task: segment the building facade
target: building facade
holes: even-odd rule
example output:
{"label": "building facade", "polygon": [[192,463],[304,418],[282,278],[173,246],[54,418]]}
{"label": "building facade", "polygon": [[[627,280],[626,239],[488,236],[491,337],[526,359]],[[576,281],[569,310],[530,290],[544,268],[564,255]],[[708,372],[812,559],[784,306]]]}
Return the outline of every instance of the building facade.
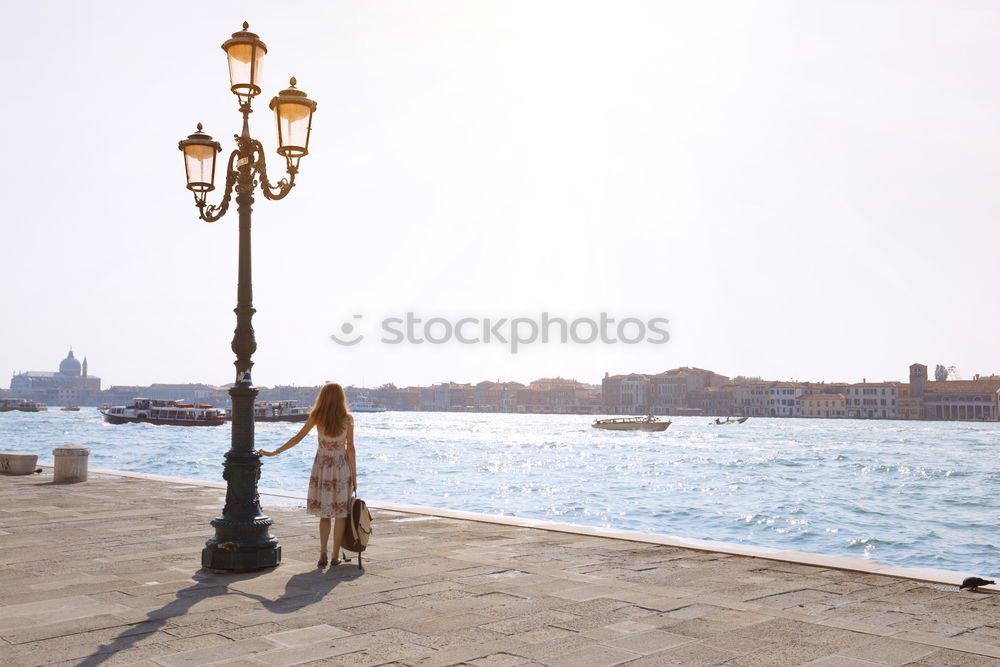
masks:
{"label": "building facade", "polygon": [[699,414],[717,416],[729,416],[739,414],[736,396],[737,385],[728,385],[723,387],[709,387],[689,392],[687,396],[687,404],[689,408],[697,410]]}
{"label": "building facade", "polygon": [[801,417],[826,418],[840,418],[846,416],[845,398],[843,394],[821,393],[806,395],[801,400]]}
{"label": "building facade", "polygon": [[645,412],[647,408],[646,394],[647,376],[635,373],[612,376],[606,373],[602,381],[601,396],[602,407],[605,412],[611,414],[639,414]]}
{"label": "building facade", "polygon": [[88,364],[86,356],[82,363],[76,359],[71,349],[66,357],[59,365],[57,372],[41,371],[30,371],[14,374],[11,379],[9,394],[10,398],[23,398],[53,405],[100,405],[101,379],[88,374]]}
{"label": "building facade", "polygon": [[988,421],[997,420],[1000,416],[1000,376],[976,376],[971,380],[928,381],[926,365],[917,363],[910,366],[909,398],[914,410],[918,409],[922,419],[943,420]]}
{"label": "building facade", "polygon": [[769,416],[770,387],[771,383],[762,381],[752,381],[738,386],[734,393],[738,411],[741,416]]}
{"label": "building facade", "polygon": [[767,412],[769,416],[796,417],[801,415],[801,400],[806,388],[802,383],[785,382],[774,382],[768,387],[767,404]]}
{"label": "building facade", "polygon": [[627,414],[660,414],[665,415],[698,414],[701,410],[692,406],[688,395],[707,388],[720,388],[729,384],[729,378],[704,369],[689,367],[681,367],[660,373],[651,375],[634,373],[612,376],[606,373],[601,385],[601,403],[606,413]]}
{"label": "building facade", "polygon": [[898,415],[898,402],[901,383],[895,382],[887,382],[875,383],[863,382],[844,386],[845,404],[848,417],[857,418],[879,418],[896,419]]}

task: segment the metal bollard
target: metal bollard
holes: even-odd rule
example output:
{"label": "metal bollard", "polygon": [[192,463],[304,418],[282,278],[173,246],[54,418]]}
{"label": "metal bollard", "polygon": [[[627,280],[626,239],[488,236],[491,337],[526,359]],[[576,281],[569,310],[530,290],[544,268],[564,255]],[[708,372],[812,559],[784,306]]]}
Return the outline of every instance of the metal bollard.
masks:
{"label": "metal bollard", "polygon": [[57,483],[70,483],[83,482],[87,480],[88,459],[90,451],[87,447],[76,444],[66,444],[53,450],[54,464],[54,470],[53,481]]}

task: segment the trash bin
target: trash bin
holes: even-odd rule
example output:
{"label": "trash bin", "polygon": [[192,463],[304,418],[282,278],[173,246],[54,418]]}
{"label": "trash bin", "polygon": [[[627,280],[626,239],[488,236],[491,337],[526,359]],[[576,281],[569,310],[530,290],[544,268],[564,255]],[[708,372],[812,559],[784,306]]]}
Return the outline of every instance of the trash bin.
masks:
{"label": "trash bin", "polygon": [[66,444],[53,450],[54,465],[53,481],[57,483],[68,483],[83,482],[87,480],[88,459],[90,451],[87,447],[76,444]]}

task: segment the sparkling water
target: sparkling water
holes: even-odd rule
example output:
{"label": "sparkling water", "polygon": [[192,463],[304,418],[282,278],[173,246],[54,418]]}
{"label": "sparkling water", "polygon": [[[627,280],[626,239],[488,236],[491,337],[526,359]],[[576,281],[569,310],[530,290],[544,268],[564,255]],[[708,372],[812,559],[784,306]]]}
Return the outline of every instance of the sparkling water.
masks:
{"label": "sparkling water", "polygon": [[[680,417],[663,433],[611,432],[591,428],[588,416],[387,412],[355,415],[360,495],[369,499],[650,532],[876,560],[893,565],[940,568],[1000,577],[1000,560],[995,537],[1000,514],[1000,475],[994,465],[1000,425],[993,423],[923,422],[752,418],[743,425],[716,426],[706,417]],[[0,413],[0,451],[38,453],[41,462],[50,462],[52,449],[69,441],[91,447],[90,466],[219,481],[224,453],[229,449],[230,428],[106,424],[94,407],[78,412]],[[305,493],[317,439],[312,433],[300,445],[276,457],[264,459],[261,486]],[[256,425],[257,446],[273,450],[295,434],[302,424],[262,423]]]}

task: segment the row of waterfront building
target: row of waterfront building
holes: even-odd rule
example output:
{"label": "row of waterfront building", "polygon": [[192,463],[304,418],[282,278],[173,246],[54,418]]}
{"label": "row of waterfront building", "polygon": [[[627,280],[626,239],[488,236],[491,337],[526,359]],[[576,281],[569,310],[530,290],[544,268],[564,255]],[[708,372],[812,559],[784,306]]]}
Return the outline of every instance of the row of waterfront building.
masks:
{"label": "row of waterfront building", "polygon": [[[1000,415],[1000,375],[976,376],[971,380],[928,381],[927,366],[917,363],[910,365],[908,383],[895,381],[850,383],[769,381],[756,378],[730,378],[702,368],[682,367],[655,374],[606,374],[599,386],[565,378],[543,378],[524,384],[518,382],[440,383],[428,386],[398,387],[390,383],[373,389],[346,387],[349,399],[356,402],[367,400],[392,411],[472,411],[522,413],[631,414],[902,419],[997,420]],[[88,375],[86,358],[81,365],[71,350],[57,372],[31,371],[13,375],[8,397],[29,399],[53,405],[123,404],[138,396],[155,399],[181,399],[225,406],[228,402],[228,387],[203,384],[155,384],[147,386],[115,386],[102,390],[100,378]],[[260,388],[259,401],[292,399],[309,406],[320,387],[277,386]]]}
{"label": "row of waterfront building", "polygon": [[973,380],[928,381],[927,365],[916,363],[909,367],[909,382],[888,381],[852,383],[767,381],[759,379],[743,379],[735,381],[710,371],[694,368],[681,368],[654,375],[635,374],[606,376],[602,384],[602,406],[606,411],[633,414],[648,412],[659,414],[689,414],[793,417],[965,420],[996,420],[1000,414],[1000,376],[975,376]]}

